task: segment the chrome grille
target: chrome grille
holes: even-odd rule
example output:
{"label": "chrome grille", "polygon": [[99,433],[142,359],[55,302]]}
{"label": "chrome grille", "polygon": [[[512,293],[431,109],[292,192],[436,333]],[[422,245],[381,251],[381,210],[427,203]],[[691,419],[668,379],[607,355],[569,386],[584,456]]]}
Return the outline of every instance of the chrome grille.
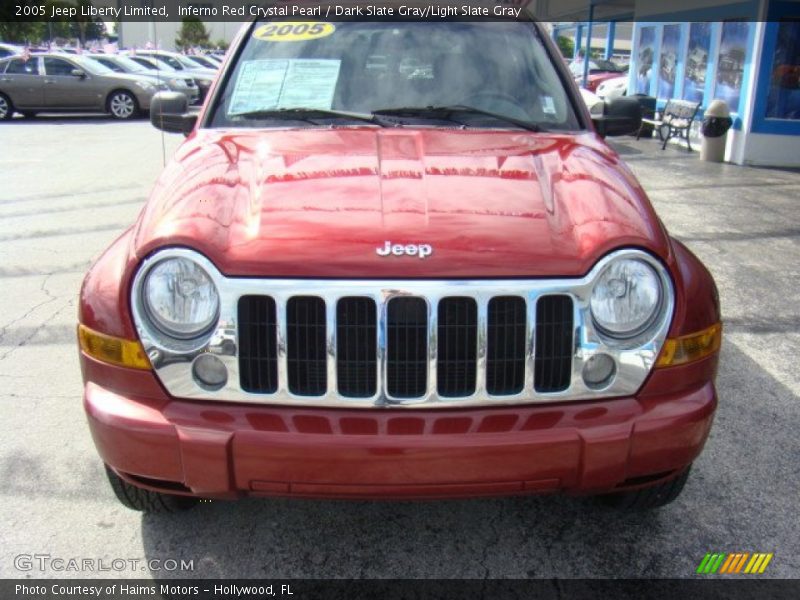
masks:
{"label": "chrome grille", "polygon": [[321,298],[312,296],[297,296],[290,299],[287,304],[286,324],[287,330],[287,352],[288,386],[291,393],[302,396],[319,396],[325,393],[327,386],[326,329],[326,310],[325,303]]}
{"label": "chrome grille", "polygon": [[476,387],[477,359],[477,305],[474,299],[463,297],[446,297],[438,303],[437,344],[437,390],[441,397],[461,397],[473,395]]}
{"label": "chrome grille", "polygon": [[428,348],[427,305],[424,299],[413,297],[403,297],[390,300],[387,309],[387,376],[386,387],[390,396],[398,398],[413,398],[423,396],[427,388],[428,365]]}
{"label": "chrome grille", "polygon": [[242,389],[248,392],[268,394],[276,392],[278,377],[277,373],[278,357],[276,335],[276,303],[271,297],[261,296],[243,296],[238,303],[239,343],[239,360],[240,382]]}
{"label": "chrome grille", "polygon": [[[636,249],[617,250],[600,261],[582,278],[477,280],[326,280],[226,277],[207,258],[187,248],[166,248],[145,259],[136,274],[130,295],[137,333],[163,387],[173,397],[212,401],[320,407],[460,407],[559,402],[630,396],[636,393],[650,372],[667,335],[674,309],[674,293],[670,275],[657,258]],[[195,340],[169,340],[150,323],[142,299],[147,274],[161,259],[183,257],[197,262],[211,277],[220,293],[219,319],[216,328]],[[607,265],[618,257],[632,257],[649,263],[659,275],[664,291],[664,309],[645,336],[612,344],[594,326],[589,306],[594,281]],[[194,374],[195,359],[206,352],[218,357],[228,374],[227,383],[214,390],[200,384]],[[610,355],[616,366],[616,375],[605,387],[589,387],[581,376],[588,360],[598,354]]]}
{"label": "chrome grille", "polygon": [[377,319],[375,302],[371,298],[355,297],[341,298],[337,303],[336,323],[337,359],[336,364],[338,393],[344,397],[357,398],[368,398],[374,396],[377,390]]}
{"label": "chrome grille", "polygon": [[534,389],[541,393],[551,393],[565,390],[569,387],[573,349],[571,332],[573,327],[573,309],[571,297],[562,295],[540,297],[537,303],[535,332],[537,349],[535,360]]}
{"label": "chrome grille", "polygon": [[527,325],[525,299],[518,297],[495,297],[490,300],[488,307],[487,370],[486,392],[495,395],[511,395],[521,392],[524,384],[526,331]]}
{"label": "chrome grille", "polygon": [[[480,382],[488,394],[495,396],[515,395],[523,392],[528,354],[528,305],[525,298],[516,296],[491,297],[486,305],[485,364],[479,369],[479,346],[478,304],[474,298],[457,296],[443,297],[436,302],[420,297],[394,297],[386,303],[385,324],[385,388],[389,397],[403,399],[423,398],[435,377],[434,391],[442,398],[460,398],[473,396]],[[292,296],[286,303],[286,372],[288,391],[297,396],[322,396],[329,390],[328,375],[331,371],[327,351],[328,330],[335,330],[335,392],[342,397],[363,398],[375,396],[377,388],[379,322],[375,303],[371,298],[344,297],[335,302],[336,310],[330,313],[324,299],[316,296]],[[278,332],[276,327],[275,302],[271,297],[245,296],[239,300],[239,354],[241,387],[247,391],[267,394],[276,392],[276,352]],[[543,393],[559,392],[569,387],[572,357],[573,301],[568,295],[540,297],[536,305],[535,391]]]}

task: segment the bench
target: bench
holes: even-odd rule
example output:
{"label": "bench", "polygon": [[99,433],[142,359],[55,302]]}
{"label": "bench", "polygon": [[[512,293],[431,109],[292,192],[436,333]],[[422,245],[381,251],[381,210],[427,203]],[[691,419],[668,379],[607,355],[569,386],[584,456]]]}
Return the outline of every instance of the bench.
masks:
{"label": "bench", "polygon": [[691,127],[700,109],[700,103],[681,100],[671,100],[667,102],[660,119],[650,118],[642,118],[642,125],[637,134],[637,141],[640,137],[645,125],[650,125],[658,131],[659,138],[664,141],[661,149],[665,149],[670,138],[677,137],[685,139],[689,150],[691,151],[690,135]]}

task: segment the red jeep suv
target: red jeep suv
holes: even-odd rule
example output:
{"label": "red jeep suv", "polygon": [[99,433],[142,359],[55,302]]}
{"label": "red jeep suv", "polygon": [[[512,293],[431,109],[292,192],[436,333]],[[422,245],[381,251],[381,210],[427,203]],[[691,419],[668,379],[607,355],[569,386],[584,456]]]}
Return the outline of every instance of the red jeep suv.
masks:
{"label": "red jeep suv", "polygon": [[79,337],[86,413],[94,441],[119,500],[134,510],[184,509],[200,499],[263,496],[394,499],[462,497],[560,492],[596,494],[621,507],[644,508],[666,504],[678,495],[709,433],[717,401],[714,383],[721,337],[719,301],[711,275],[686,247],[669,236],[633,174],[599,134],[634,128],[636,118],[608,112],[596,129],[547,31],[531,19],[486,22],[254,22],[242,30],[200,115],[187,112],[185,96],[167,91],[156,95],[150,117],[159,128],[187,134],[137,219],[92,266],[81,289]]}

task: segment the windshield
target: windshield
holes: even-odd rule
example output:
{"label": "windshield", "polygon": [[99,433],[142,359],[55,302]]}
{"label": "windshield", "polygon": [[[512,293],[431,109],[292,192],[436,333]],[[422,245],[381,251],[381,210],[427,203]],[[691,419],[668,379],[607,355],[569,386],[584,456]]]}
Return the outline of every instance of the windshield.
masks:
{"label": "windshield", "polygon": [[146,55],[159,63],[159,69],[162,64],[167,66],[174,70],[180,71],[185,68],[183,64],[173,56],[156,54],[154,55]]}
{"label": "windshield", "polygon": [[77,63],[85,70],[94,75],[105,75],[114,74],[113,70],[100,63],[93,59],[79,55],[74,55],[69,58]]}
{"label": "windshield", "polygon": [[202,67],[207,68],[216,69],[216,64],[211,61],[204,58],[205,57],[193,56],[186,57],[191,61]]}
{"label": "windshield", "polygon": [[621,72],[622,70],[619,66],[612,62],[607,60],[594,60],[590,66],[593,69],[610,72]]}
{"label": "windshield", "polygon": [[[623,69],[611,61],[604,60],[592,59],[589,64],[590,72],[623,72]],[[584,71],[584,65],[583,60],[575,60],[570,65],[570,71],[575,75],[582,75]]]}
{"label": "windshield", "polygon": [[125,70],[129,72],[146,72],[149,70],[147,68],[133,60],[124,56],[115,56],[112,60],[121,67]]}
{"label": "windshield", "polygon": [[179,63],[183,67],[189,69],[196,69],[200,67],[200,66],[188,57],[181,55],[174,55],[169,57]]}
{"label": "windshield", "polygon": [[171,67],[166,63],[150,57],[140,56],[135,56],[128,59],[140,65],[147,70],[157,70],[172,74],[176,73],[176,70]]}
{"label": "windshield", "polygon": [[[424,109],[447,107],[471,108],[548,129],[580,129],[578,122],[564,88],[532,23],[520,22],[404,22],[276,23],[256,23],[245,42],[235,68],[219,91],[209,122],[212,127],[244,127],[285,126],[290,114],[280,119],[279,110],[310,109],[366,114],[402,108],[420,108],[416,120],[412,111],[393,112],[392,125],[440,125],[445,112],[422,114]],[[499,119],[480,120],[480,126],[500,128],[516,127]],[[291,126],[315,126],[307,120]]]}

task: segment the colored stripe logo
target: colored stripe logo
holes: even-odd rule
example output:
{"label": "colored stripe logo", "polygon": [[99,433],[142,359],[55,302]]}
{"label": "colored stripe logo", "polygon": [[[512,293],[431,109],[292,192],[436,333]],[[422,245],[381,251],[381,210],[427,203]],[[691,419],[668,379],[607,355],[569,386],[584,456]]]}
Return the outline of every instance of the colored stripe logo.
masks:
{"label": "colored stripe logo", "polygon": [[696,574],[763,574],[773,557],[773,553],[756,553],[738,552],[736,553],[707,553],[702,560],[696,570]]}

